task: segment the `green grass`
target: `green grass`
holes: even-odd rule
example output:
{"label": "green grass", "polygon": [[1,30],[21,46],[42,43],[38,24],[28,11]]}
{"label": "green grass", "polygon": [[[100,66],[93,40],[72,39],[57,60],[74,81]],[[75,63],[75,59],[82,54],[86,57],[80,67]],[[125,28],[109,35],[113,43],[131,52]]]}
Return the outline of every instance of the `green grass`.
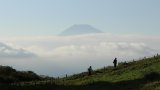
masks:
{"label": "green grass", "polygon": [[156,56],[154,57],[146,58],[139,60],[130,62],[129,61],[127,65],[122,64],[122,63],[118,65],[119,66],[115,69],[111,66],[109,66],[104,69],[105,68],[95,70],[91,76],[89,76],[88,77],[87,72],[85,72],[67,77],[68,78],[64,78],[49,80],[37,81],[27,82],[15,83],[6,87],[3,86],[0,90],[6,90],[10,89],[19,90],[46,90],[85,90],[123,90],[160,90],[160,56]]}

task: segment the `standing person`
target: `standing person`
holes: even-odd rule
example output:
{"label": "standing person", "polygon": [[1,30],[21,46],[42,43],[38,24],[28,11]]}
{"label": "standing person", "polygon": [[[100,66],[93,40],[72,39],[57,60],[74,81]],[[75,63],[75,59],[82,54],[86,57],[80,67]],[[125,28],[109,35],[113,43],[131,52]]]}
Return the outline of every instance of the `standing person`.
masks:
{"label": "standing person", "polygon": [[88,75],[90,76],[92,73],[92,69],[91,65],[88,69]]}
{"label": "standing person", "polygon": [[117,66],[117,58],[115,58],[113,62],[114,64],[114,68],[118,67]]}

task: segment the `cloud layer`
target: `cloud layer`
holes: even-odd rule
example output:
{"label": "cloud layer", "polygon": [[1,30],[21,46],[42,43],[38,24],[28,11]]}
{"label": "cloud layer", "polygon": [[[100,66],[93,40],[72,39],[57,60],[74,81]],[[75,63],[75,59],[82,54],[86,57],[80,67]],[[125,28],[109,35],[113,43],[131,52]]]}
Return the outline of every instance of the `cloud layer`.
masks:
{"label": "cloud layer", "polygon": [[0,43],[0,58],[22,58],[26,57],[24,58],[30,57],[34,57],[35,55],[34,54],[23,49],[19,49],[13,48],[3,43]]}
{"label": "cloud layer", "polygon": [[[14,49],[5,45],[6,44],[0,44],[0,58],[4,56],[6,57],[15,56],[13,57],[22,56],[25,58],[24,61],[21,61],[22,66],[21,64],[17,65],[20,61],[10,62],[3,62],[3,64],[7,64],[8,63],[10,65],[14,64],[15,66],[19,68],[23,67],[24,68],[28,68],[32,67],[31,69],[41,74],[54,75],[59,75],[68,73],[71,74],[78,72],[84,71],[90,65],[91,65],[95,68],[103,67],[104,66],[108,65],[112,65],[112,60],[116,57],[117,57],[119,61],[125,61],[135,59],[146,56],[151,56],[155,54],[160,52],[159,48],[160,44],[158,41],[160,40],[160,37],[158,36],[126,35],[119,35],[107,33],[103,33],[99,34],[91,34],[72,36],[43,36],[21,37],[3,38],[0,40],[15,48],[24,48],[22,49]],[[27,59],[23,56],[30,57],[34,54],[31,54],[34,53],[38,57],[33,58],[29,60],[25,60]],[[26,51],[33,52],[31,53],[27,53],[29,52]]]}

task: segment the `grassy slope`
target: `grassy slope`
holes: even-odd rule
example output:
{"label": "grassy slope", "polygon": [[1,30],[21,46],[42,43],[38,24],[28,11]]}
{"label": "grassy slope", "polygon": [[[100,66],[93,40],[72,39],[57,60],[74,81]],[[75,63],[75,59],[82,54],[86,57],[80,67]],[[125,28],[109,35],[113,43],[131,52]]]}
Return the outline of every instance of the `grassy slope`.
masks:
{"label": "grassy slope", "polygon": [[160,58],[158,57],[154,58],[150,58],[146,59],[133,62],[128,63],[128,65],[124,66],[126,65],[120,65],[116,68],[118,69],[111,68],[113,67],[108,68],[105,70],[102,69],[98,71],[103,71],[103,73],[99,73],[99,74],[97,73],[94,75],[88,77],[87,75],[86,77],[73,80],[68,81],[67,83],[73,85],[73,84],[75,85],[79,85],[92,82],[104,81],[111,82],[115,82],[131,80],[142,78],[147,74],[153,72],[160,72]]}
{"label": "grassy slope", "polygon": [[[25,84],[22,86],[21,87],[13,86],[14,89],[18,89],[20,90],[24,89],[29,90],[27,89],[40,90],[45,90],[43,89],[52,90],[98,90],[96,89],[103,90],[118,90],[116,89],[123,90],[160,90],[160,75],[157,73],[160,73],[160,56],[155,56],[157,57],[146,58],[141,60],[130,62],[126,65],[122,64],[118,65],[117,69],[115,69],[112,67],[107,67],[104,69],[100,69],[93,72],[95,73],[91,76],[88,76],[84,73],[79,74],[71,76],[67,78],[64,78],[56,80],[51,80],[47,81],[37,82],[38,85],[34,86],[36,85]],[[31,83],[33,82],[29,82],[27,83]]]}

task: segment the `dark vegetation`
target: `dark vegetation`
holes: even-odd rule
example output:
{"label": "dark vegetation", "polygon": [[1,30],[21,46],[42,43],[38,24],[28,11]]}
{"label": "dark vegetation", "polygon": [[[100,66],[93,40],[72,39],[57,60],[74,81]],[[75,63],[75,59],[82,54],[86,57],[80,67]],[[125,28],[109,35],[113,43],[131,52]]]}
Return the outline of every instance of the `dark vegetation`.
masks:
{"label": "dark vegetation", "polygon": [[[0,90],[160,90],[160,56],[158,55],[151,57],[147,58],[145,57],[139,60],[134,60],[130,62],[119,62],[117,67],[115,68],[112,66],[104,67],[100,69],[94,70],[91,72],[91,76],[88,72],[82,72],[82,73],[64,77],[62,78],[45,78],[45,79],[40,76],[39,76],[32,72],[32,74],[28,72],[20,72],[13,69],[9,67],[11,70],[6,69],[9,74],[8,74],[2,70],[2,72],[0,71],[1,78],[6,78],[7,78],[5,82],[9,80],[11,80],[9,83],[1,85]],[[11,74],[11,72],[19,73],[23,75],[21,75],[17,74]],[[11,79],[8,77],[11,77],[15,79]],[[2,79],[1,83],[3,83],[3,79]],[[27,77],[27,79],[23,79]],[[13,80],[17,80],[16,82]],[[2,67],[5,68],[7,67]]]}
{"label": "dark vegetation", "polygon": [[41,79],[39,75],[38,77],[38,75],[31,71],[17,71],[11,67],[7,66],[0,66],[0,83],[5,83],[5,84],[18,82],[25,81],[40,80]]}

